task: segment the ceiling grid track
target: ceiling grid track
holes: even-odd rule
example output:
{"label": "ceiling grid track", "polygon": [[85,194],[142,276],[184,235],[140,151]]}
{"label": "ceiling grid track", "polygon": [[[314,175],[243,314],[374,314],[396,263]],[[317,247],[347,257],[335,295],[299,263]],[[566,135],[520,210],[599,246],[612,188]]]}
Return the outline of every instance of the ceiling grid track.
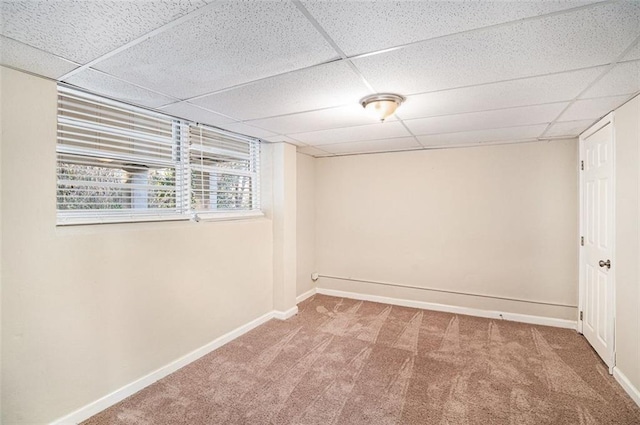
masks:
{"label": "ceiling grid track", "polygon": [[[40,48],[8,36],[0,33],[0,37],[10,40],[14,42],[22,44],[31,48],[47,54],[57,59],[79,67],[83,66],[82,64],[72,60],[63,57],[57,54],[44,50]],[[3,66],[7,66],[17,70],[20,70],[7,65],[1,65]],[[54,78],[44,77],[45,78],[55,80]],[[37,73],[33,75],[38,75]],[[27,72],[29,71],[24,71]]]}
{"label": "ceiling grid track", "polygon": [[[243,87],[272,78],[283,76],[296,72],[315,68],[336,62],[345,61],[372,93],[376,92],[357,67],[351,60],[386,53],[415,45],[464,34],[468,34],[525,22],[573,12],[612,2],[612,0],[603,1],[550,13],[468,30],[420,40],[370,52],[349,56],[341,49],[299,0],[290,0],[325,39],[340,57],[335,59],[284,72],[253,80],[232,86],[183,99],[180,101],[191,101]],[[413,95],[478,86],[542,76],[559,74],[572,71],[561,71],[531,76],[500,80],[485,83],[463,86],[428,92],[419,92],[408,94]],[[593,67],[580,68],[588,69]]]}
{"label": "ceiling grid track", "polygon": [[[91,67],[92,66],[170,29],[203,14],[213,7],[213,2],[165,24],[95,59],[76,68],[58,79],[63,80],[84,70],[89,69],[150,92],[176,99],[175,102],[162,105],[157,108],[163,108],[177,103],[186,102],[193,106],[198,106],[190,102],[195,100],[247,86],[262,81],[300,71],[318,67],[339,61],[344,61],[372,93],[377,92],[351,60],[389,52],[415,45],[449,37],[483,31],[529,21],[541,19],[589,8],[606,3],[611,3],[611,0],[604,1],[544,14],[501,23],[420,40],[349,57],[335,42],[299,0],[290,0],[338,54],[340,58],[269,76],[183,99],[177,98],[141,85],[135,84]],[[503,80],[486,83],[463,86],[428,92],[409,93],[408,96],[479,86],[555,74],[551,73]],[[252,120],[241,120],[216,111],[212,111],[205,108],[200,108],[226,117],[240,123]],[[424,146],[408,128],[402,119],[397,119],[420,146]],[[254,126],[263,130],[272,131],[260,127]],[[262,117],[259,119],[264,119],[272,117]],[[559,73],[571,71],[563,71]]]}
{"label": "ceiling grid track", "polygon": [[[570,102],[548,126],[543,132],[540,137],[542,139],[555,123],[560,122],[559,120],[566,111],[579,100],[586,100],[579,98],[606,76],[619,63],[625,58],[628,53],[640,43],[640,35],[638,35],[624,51],[618,55],[618,57],[612,62],[585,88],[573,99]],[[635,96],[632,94],[631,98]]]}
{"label": "ceiling grid track", "polygon": [[[535,78],[539,78],[581,71],[598,68],[609,64],[600,64],[596,65],[560,71],[531,75],[520,77],[511,78],[475,84],[459,86],[443,89],[419,92],[410,94],[407,96],[413,96],[438,93],[463,89],[479,87],[491,85],[525,80]],[[640,59],[634,59],[627,62],[631,62],[640,61]],[[548,103],[554,103],[553,101]]]}
{"label": "ceiling grid track", "polygon": [[[409,97],[430,94],[434,94],[464,89],[480,87],[490,85],[519,81],[534,78],[540,78],[598,68],[606,65],[601,64],[592,66],[548,73],[508,79],[499,80],[483,83],[459,86],[443,89],[413,93],[406,95]],[[348,106],[352,103],[348,103],[325,107],[304,110],[288,113],[266,116],[258,118],[247,119],[242,122],[292,116],[305,113],[315,112]],[[191,103],[191,101],[204,97],[225,92],[230,90],[247,86],[257,82],[267,80],[274,77],[266,77],[261,79],[223,89],[179,101],[175,103],[187,102],[202,109],[206,109],[201,106]],[[491,111],[504,110],[521,107],[549,105],[551,104],[568,102],[573,99],[567,99],[558,101],[520,105],[513,107],[482,109],[471,111],[466,113],[487,112]],[[431,115],[419,118],[428,118],[462,114],[464,113],[456,113],[454,114],[447,114]],[[302,70],[309,69],[320,65],[314,65],[309,67],[296,70],[283,74],[277,74],[276,76],[284,75]],[[640,62],[640,58],[621,62],[620,63]],[[175,104],[171,103],[157,107],[162,108]],[[323,65],[342,60],[338,59],[333,61],[323,63]],[[218,112],[215,112],[220,115],[225,115]]]}
{"label": "ceiling grid track", "polygon": [[[632,82],[635,70],[640,68],[640,57],[627,55],[640,44],[640,36],[629,20],[625,21],[625,31],[617,43],[608,45],[609,49],[605,54],[597,40],[592,40],[600,50],[594,51],[599,54],[588,60],[569,60],[556,65],[521,69],[517,72],[497,72],[483,77],[438,79],[437,68],[434,84],[418,77],[416,84],[391,84],[386,90],[396,91],[409,98],[409,106],[399,110],[394,122],[399,123],[382,128],[358,115],[358,97],[367,91],[377,93],[371,81],[381,88],[390,78],[393,83],[394,73],[381,80],[374,66],[383,67],[387,59],[384,54],[405,49],[397,57],[419,57],[420,51],[449,38],[452,43],[464,42],[471,33],[483,40],[498,29],[498,34],[510,34],[525,31],[523,23],[541,21],[531,25],[538,30],[544,25],[551,26],[572,21],[574,13],[580,12],[581,19],[610,15],[621,17],[637,17],[638,9],[623,7],[620,0],[606,0],[580,5],[572,4],[567,6],[529,9],[522,13],[499,15],[501,9],[486,9],[492,13],[499,13],[488,20],[481,16],[485,9],[479,9],[478,18],[465,25],[439,28],[403,37],[388,36],[385,40],[365,44],[359,50],[342,38],[370,22],[365,13],[360,21],[355,19],[353,28],[338,31],[332,24],[333,9],[319,9],[303,0],[290,0],[286,10],[293,10],[294,21],[305,27],[305,34],[313,34],[314,45],[322,46],[324,54],[306,62],[291,62],[287,66],[264,72],[273,74],[259,78],[254,77],[262,74],[239,74],[239,78],[229,82],[242,81],[237,84],[202,93],[203,87],[182,94],[168,95],[162,91],[172,91],[163,85],[150,89],[144,86],[153,84],[143,78],[128,77],[126,73],[116,76],[93,67],[113,58],[117,61],[124,52],[142,43],[141,51],[162,41],[152,41],[159,35],[195,25],[191,20],[212,12],[218,17],[217,3],[198,4],[196,9],[175,18],[176,14],[145,28],[146,33],[140,36],[141,31],[132,33],[125,44],[109,44],[107,48],[95,49],[81,62],[68,60],[45,49],[32,46],[35,42],[28,38],[22,43],[11,33],[12,37],[3,36],[11,41],[36,50],[68,64],[60,73],[75,67],[56,80],[61,81],[79,74],[84,75],[77,80],[88,88],[93,84],[104,91],[106,97],[126,96],[130,94],[143,103],[163,105],[151,108],[170,114],[171,106],[176,105],[176,110],[187,116],[194,115],[206,119],[211,113],[211,121],[215,122],[216,115],[222,124],[238,130],[272,135],[261,138],[271,141],[289,140],[293,143],[316,149],[318,153],[330,148],[327,155],[343,155],[337,145],[354,144],[352,150],[364,146],[396,149],[389,139],[398,139],[400,150],[413,150],[414,141],[417,149],[438,148],[444,142],[467,146],[468,139],[496,140],[509,134],[513,141],[525,141],[535,134],[534,140],[547,140],[566,137],[548,135],[578,132],[583,123],[591,120],[588,116],[600,114],[605,108],[618,107],[618,103],[636,97],[639,89]],[[316,102],[302,102],[296,107],[293,96],[284,107],[265,107],[250,114],[245,113],[248,99],[255,86],[255,96],[270,92],[264,87],[284,85],[289,88],[289,82],[300,80],[294,87],[303,86],[309,78],[302,79],[300,72],[306,72],[336,81],[331,64],[336,64],[348,81],[342,96]],[[424,13],[442,10],[423,7],[402,9],[406,11],[416,11],[418,19]],[[506,128],[525,127],[532,125],[538,128],[506,132],[490,132]],[[500,122],[496,117],[504,116],[501,111],[513,111],[513,120]],[[602,30],[603,40],[612,40],[619,33]],[[499,97],[513,89],[514,94],[523,89],[522,95]],[[382,12],[379,17],[393,20],[395,15]],[[370,61],[358,62],[360,58],[383,55]],[[531,115],[526,119],[520,118],[530,113],[524,108],[545,107],[531,110]],[[573,130],[569,124],[556,126],[557,123],[577,122]],[[236,104],[227,105],[225,99],[237,99]],[[444,19],[448,12],[459,9],[442,9]],[[434,102],[445,101],[443,106],[430,106]],[[472,99],[467,104],[454,106],[468,98]],[[567,87],[559,92],[553,92],[553,87]],[[232,116],[215,110],[226,108]],[[616,68],[621,63],[635,63],[629,66]],[[454,67],[459,62],[443,61]],[[476,142],[469,145],[487,144],[495,142]],[[342,130],[335,133],[321,133],[329,130]],[[623,52],[613,58],[614,53],[624,48]],[[461,63],[474,66],[470,59]],[[519,76],[531,71],[535,75]],[[534,121],[539,124],[519,124]],[[222,93],[229,93],[220,97],[213,96]],[[235,54],[243,54],[243,50],[237,50]],[[585,32],[575,30],[575,35]],[[311,142],[301,141],[298,136]],[[619,82],[613,78],[626,79]],[[346,9],[356,11],[363,8]],[[550,19],[562,15],[567,17]],[[418,61],[416,66],[426,63]],[[136,63],[129,60],[125,64]],[[301,115],[315,112],[319,114]],[[90,82],[83,84],[85,78]],[[153,95],[164,96],[159,99]],[[381,128],[385,133],[377,132]],[[347,71],[345,65],[352,71]]]}
{"label": "ceiling grid track", "polygon": [[[402,122],[428,118],[437,118],[461,115],[465,115],[488,112],[506,111],[514,109],[559,104],[568,102],[570,100],[563,100],[561,101],[550,102],[538,104],[532,104],[513,107],[495,108],[483,110],[476,110],[468,112],[449,114],[432,115],[418,118],[406,119],[400,119],[395,113],[396,121],[388,121],[390,122]],[[254,120],[259,120],[284,117],[292,116],[304,113],[327,110],[347,106],[350,104],[346,104],[333,107],[321,108],[307,111],[278,115],[256,119]],[[331,130],[338,129],[351,128],[367,126],[373,124],[361,124],[357,125],[352,125],[331,127]],[[295,134],[306,133],[304,132],[298,132],[294,133],[281,133],[282,136],[286,135],[294,139]],[[238,121],[257,128],[262,128],[250,123],[254,119],[250,120]],[[495,129],[503,128],[520,127],[520,125],[513,126],[497,127]],[[445,133],[433,133],[429,135],[443,134],[447,134]],[[196,106],[201,109],[205,109],[204,107]],[[217,112],[206,109],[208,111],[217,113]],[[311,130],[314,131],[324,131],[322,130]],[[263,129],[267,131],[272,131],[267,129]],[[535,124],[526,124],[529,125],[537,125]],[[536,123],[540,125],[544,123]]]}
{"label": "ceiling grid track", "polygon": [[[349,66],[372,94],[377,93],[377,90],[373,87],[362,73],[352,61],[345,53],[335,42],[326,31],[304,6],[300,0],[291,0],[292,2],[298,9],[325,39],[334,49]],[[397,120],[420,147],[425,147],[397,114],[396,116]]]}
{"label": "ceiling grid track", "polygon": [[[196,100],[217,94],[224,93],[236,89],[244,87],[249,86],[256,83],[268,80],[273,78],[285,76],[296,72],[308,70],[341,61],[342,59],[337,58],[317,64],[315,64],[305,67],[295,69],[285,72],[256,79],[220,89],[187,98],[183,99],[182,101],[190,102]],[[168,106],[167,104],[162,106]]]}
{"label": "ceiling grid track", "polygon": [[143,42],[153,37],[179,25],[203,14],[207,11],[215,6],[215,1],[204,6],[167,23],[127,43],[92,60],[73,70],[59,78],[59,80],[64,80],[86,69],[90,68],[94,65],[119,53]]}
{"label": "ceiling grid track", "polygon": [[[362,55],[356,55],[352,57],[348,57],[345,53],[335,42],[326,31],[304,6],[300,0],[291,0],[292,2],[342,58],[363,82],[369,90],[373,93],[377,92],[353,62],[351,59],[361,57],[370,56],[377,53],[372,52]],[[418,42],[409,43],[378,51],[380,53],[385,53],[404,48],[409,46],[434,40],[474,32],[497,28],[522,22],[545,18],[587,8],[593,7],[595,5],[603,3],[607,3],[610,1],[605,1],[579,7],[527,18],[474,29],[417,41]],[[419,146],[426,149],[429,146],[425,146],[398,115],[395,115],[398,121]]]}
{"label": "ceiling grid track", "polygon": [[[561,140],[566,140],[572,138],[567,136],[568,137],[559,137],[551,139],[528,138],[511,141],[496,141],[480,142],[450,145],[435,145],[424,148],[418,147],[412,148],[389,149],[367,152],[332,153],[330,153],[325,156],[320,156],[318,157],[367,155],[389,153],[423,151],[426,149],[431,150],[453,149],[457,149],[473,147],[510,145],[514,143],[528,143],[540,141]],[[314,148],[318,148],[315,146],[308,146]]]}
{"label": "ceiling grid track", "polygon": [[[609,3],[613,3],[617,0],[606,0],[604,1],[591,3],[586,5],[570,8],[548,13],[490,25],[470,29],[414,41],[379,50],[364,53],[351,56],[349,59],[357,59],[395,51],[416,45],[461,35],[465,35],[510,26],[521,23],[544,19],[569,13],[574,13],[581,10],[587,9]],[[300,0],[291,0],[295,2]]]}
{"label": "ceiling grid track", "polygon": [[372,85],[368,82],[364,76],[332,38],[299,0],[290,0],[296,7],[314,27],[336,52],[340,57],[360,79],[363,83],[372,93],[376,92]]}
{"label": "ceiling grid track", "polygon": [[[414,45],[444,38],[502,27],[524,22],[546,18],[567,13],[572,13],[576,11],[593,7],[606,3],[611,3],[613,0],[592,3],[587,5],[571,8],[549,13],[472,29],[416,41],[374,51],[348,57],[327,34],[325,30],[321,27],[299,0],[290,0],[294,4],[327,40],[331,45],[341,56],[341,60],[348,60],[385,53],[405,48]],[[71,71],[59,78],[59,80],[64,80],[98,63],[147,40],[172,28],[199,16],[215,6],[215,1],[165,24],[135,39],[86,63]],[[324,63],[313,65],[307,68],[324,65]],[[267,78],[278,76],[287,73],[283,73],[273,75]]]}
{"label": "ceiling grid track", "polygon": [[[175,100],[172,104],[180,102],[180,99],[175,97],[146,87],[129,81],[113,75],[97,69],[91,67],[91,71],[95,72],[100,74],[127,84],[147,91],[165,97],[171,98]],[[157,109],[161,108],[166,105],[156,107]],[[68,84],[70,83],[65,83]],[[72,85],[74,84],[69,84]]]}

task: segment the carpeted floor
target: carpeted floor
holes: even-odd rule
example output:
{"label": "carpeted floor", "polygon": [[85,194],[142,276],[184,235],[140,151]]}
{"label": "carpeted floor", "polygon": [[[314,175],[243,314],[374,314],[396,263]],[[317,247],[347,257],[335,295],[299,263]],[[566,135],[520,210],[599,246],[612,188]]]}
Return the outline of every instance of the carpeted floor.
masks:
{"label": "carpeted floor", "polygon": [[84,422],[88,425],[109,424],[349,424],[483,424],[640,424],[640,410],[608,373],[606,368],[584,339],[575,331],[443,313],[317,295],[299,304],[300,314],[286,321],[271,321]]}

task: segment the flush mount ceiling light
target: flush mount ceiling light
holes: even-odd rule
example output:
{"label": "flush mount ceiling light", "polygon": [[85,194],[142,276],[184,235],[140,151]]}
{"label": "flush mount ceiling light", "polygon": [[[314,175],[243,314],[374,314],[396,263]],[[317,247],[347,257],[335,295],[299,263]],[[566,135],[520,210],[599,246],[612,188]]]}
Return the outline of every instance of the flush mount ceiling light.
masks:
{"label": "flush mount ceiling light", "polygon": [[387,118],[395,113],[396,109],[405,101],[405,97],[397,94],[387,93],[381,93],[368,96],[360,100],[361,105],[365,108],[365,110],[373,114],[382,122]]}

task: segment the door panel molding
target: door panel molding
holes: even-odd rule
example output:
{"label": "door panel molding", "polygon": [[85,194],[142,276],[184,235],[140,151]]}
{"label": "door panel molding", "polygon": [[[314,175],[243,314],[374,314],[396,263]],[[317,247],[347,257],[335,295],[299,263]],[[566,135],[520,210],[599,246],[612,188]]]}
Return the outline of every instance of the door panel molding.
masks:
{"label": "door panel molding", "polygon": [[[615,270],[616,266],[615,251],[615,187],[615,138],[614,113],[612,112],[603,118],[579,136],[579,225],[580,237],[584,237],[584,245],[579,242],[579,311],[583,313],[578,322],[578,331],[584,335],[609,367],[610,373],[615,365]],[[610,185],[603,184],[603,179],[585,182],[587,171],[597,167],[610,160],[611,175],[606,177]],[[588,264],[594,260],[587,258],[589,252],[593,257],[593,244],[598,244],[597,249],[607,252],[611,263],[611,268],[604,269],[596,264]],[[607,146],[600,144],[594,149],[587,151],[587,140],[606,127],[611,139]],[[606,203],[594,204],[601,196],[605,198]],[[595,214],[600,218],[599,222],[594,219]],[[605,240],[597,236],[604,235]]]}

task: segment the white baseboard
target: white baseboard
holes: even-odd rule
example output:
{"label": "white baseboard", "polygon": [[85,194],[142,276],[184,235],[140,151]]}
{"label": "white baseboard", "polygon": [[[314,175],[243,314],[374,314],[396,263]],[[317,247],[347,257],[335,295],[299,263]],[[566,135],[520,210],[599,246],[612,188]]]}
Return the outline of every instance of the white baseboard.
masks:
{"label": "white baseboard", "polygon": [[312,288],[312,289],[296,297],[296,304],[298,304],[316,294],[316,288]]}
{"label": "white baseboard", "polygon": [[298,308],[299,307],[295,306],[285,311],[275,311],[273,312],[274,318],[281,320],[285,320],[292,317],[298,313]]}
{"label": "white baseboard", "polygon": [[621,372],[619,368],[615,367],[613,369],[613,375],[616,380],[640,408],[640,390],[634,386],[626,376]]}
{"label": "white baseboard", "polygon": [[381,303],[422,309],[489,318],[499,319],[541,325],[565,328],[577,330],[577,322],[569,320],[538,316],[478,309],[440,304],[421,301],[410,300],[342,291],[322,288],[317,288],[316,291],[319,294]]}
{"label": "white baseboard", "polygon": [[285,319],[294,315],[297,311],[297,306],[284,312],[280,312],[272,311],[261,316],[217,338],[211,342],[168,364],[129,384],[67,415],[52,422],[51,425],[62,425],[77,424],[130,396],[148,386],[231,341],[274,318]]}
{"label": "white baseboard", "polygon": [[[130,396],[181,368],[274,318],[282,320],[286,320],[299,312],[296,306],[284,311],[271,311],[235,329],[205,345],[178,359],[119,389],[63,417],[54,421],[49,425],[66,425],[77,424]],[[297,297],[298,303],[317,293],[332,296],[424,309],[467,315],[500,319],[572,329],[576,329],[576,322],[567,320],[511,313],[505,313],[418,301],[371,295],[321,288],[315,288]],[[635,401],[640,405],[640,393],[618,369],[614,369],[614,376]]]}

